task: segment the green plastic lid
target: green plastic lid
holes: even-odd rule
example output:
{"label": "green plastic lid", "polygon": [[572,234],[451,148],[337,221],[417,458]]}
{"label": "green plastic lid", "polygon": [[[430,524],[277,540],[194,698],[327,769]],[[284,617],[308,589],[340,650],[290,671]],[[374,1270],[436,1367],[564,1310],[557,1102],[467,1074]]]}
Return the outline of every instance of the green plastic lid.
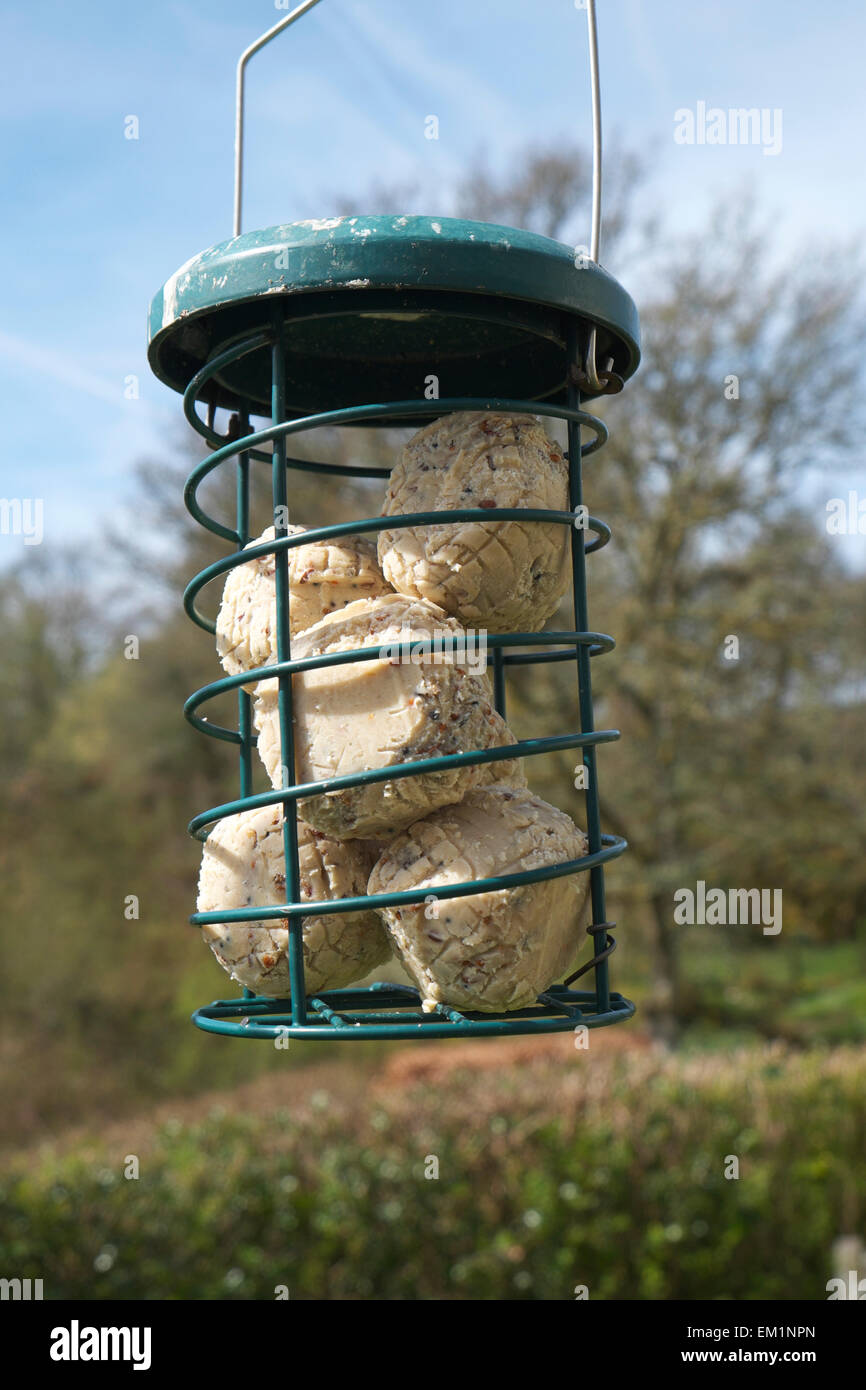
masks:
{"label": "green plastic lid", "polygon": [[[291,223],[243,234],[198,254],[173,274],[151,303],[148,357],[155,376],[181,393],[206,362],[241,339],[284,320],[287,407],[292,416],[367,403],[423,397],[434,375],[439,396],[498,396],[557,402],[565,400],[566,335],[577,320],[583,331],[596,326],[598,367],[613,357],[613,370],[625,381],[639,363],[639,321],[634,303],[618,282],[598,265],[582,259],[573,248],[534,233],[491,224],[447,218],[390,215],[340,217]],[[265,346],[221,370],[206,391],[208,401],[235,408],[239,399],[270,410],[271,355]]]}

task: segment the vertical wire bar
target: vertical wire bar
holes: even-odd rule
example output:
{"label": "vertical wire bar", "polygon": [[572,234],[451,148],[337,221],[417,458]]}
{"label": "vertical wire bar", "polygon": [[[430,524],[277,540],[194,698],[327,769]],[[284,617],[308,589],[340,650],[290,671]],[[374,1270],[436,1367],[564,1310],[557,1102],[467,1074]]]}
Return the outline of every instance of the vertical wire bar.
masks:
{"label": "vertical wire bar", "polygon": [[[575,631],[589,631],[586,577],[585,530],[572,525],[572,568],[574,599]],[[590,745],[582,752],[588,780],[585,797],[589,851],[596,854],[602,847],[599,803],[596,776],[596,749]],[[576,655],[581,733],[594,732],[589,647],[579,644]],[[574,512],[583,504],[581,434],[579,422],[568,421],[570,509]],[[599,931],[593,930],[594,955],[604,950],[606,939],[606,918],[604,873],[602,864],[590,869],[592,924],[599,924]],[[571,409],[580,409],[580,392],[572,377],[579,364],[577,324],[571,323],[568,337],[568,380],[567,403]],[[606,958],[595,967],[597,1007],[601,1013],[609,1009],[609,983],[608,962]]]}
{"label": "vertical wire bar", "polygon": [[[252,731],[251,698],[247,692],[238,688],[238,730],[241,740],[239,751],[239,777],[240,797],[244,798],[252,794]],[[243,549],[249,539],[249,451],[244,451],[238,455],[236,470],[236,528],[239,539],[238,549]],[[239,433],[241,437],[249,433],[249,413],[244,403],[240,401],[238,409]],[[254,998],[256,992],[244,986],[243,998]],[[209,427],[213,428],[213,414],[209,411]]]}
{"label": "vertical wire bar", "polygon": [[[294,1025],[305,1024],[306,1017],[303,953],[303,917],[294,917],[287,921],[289,936],[288,948],[292,1020]],[[295,784],[292,679],[290,675],[279,675],[278,705],[283,789]],[[277,654],[280,663],[291,659],[289,612],[290,606],[287,550],[283,549],[275,554]],[[283,804],[283,841],[286,870],[286,902],[300,902],[300,882],[297,819],[297,801],[293,798],[289,805]],[[286,436],[274,440],[272,472],[273,519],[276,539],[288,535]],[[282,316],[278,310],[274,314],[275,335],[272,350],[272,378],[271,411],[273,424],[281,423],[285,417],[285,384]]]}
{"label": "vertical wire bar", "polygon": [[[238,731],[242,741],[240,748],[240,797],[246,797],[252,794],[252,733],[251,696],[239,686],[238,693]],[[250,539],[249,530],[249,451],[243,451],[238,455],[236,481],[236,527],[239,538],[239,549],[243,549]],[[239,432],[242,437],[249,432],[249,411],[242,402],[238,410]]]}
{"label": "vertical wire bar", "polygon": [[503,648],[497,647],[494,651],[494,670],[493,674],[494,690],[494,702],[496,710],[504,719],[506,715],[506,701],[505,678],[504,653]]}

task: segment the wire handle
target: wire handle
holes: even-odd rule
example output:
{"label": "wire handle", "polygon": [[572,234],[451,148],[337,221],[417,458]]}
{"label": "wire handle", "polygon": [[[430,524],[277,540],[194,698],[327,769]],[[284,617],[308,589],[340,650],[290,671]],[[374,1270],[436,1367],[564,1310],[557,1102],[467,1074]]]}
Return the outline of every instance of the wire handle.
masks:
{"label": "wire handle", "polygon": [[245,76],[246,65],[253,56],[281,32],[318,4],[320,0],[304,0],[294,10],[265,33],[242,53],[237,66],[236,93],[234,197],[233,235],[237,237],[241,232],[244,150],[243,146],[244,132]]}
{"label": "wire handle", "polygon": [[[245,49],[238,62],[236,85],[235,154],[233,235],[237,237],[241,234],[244,154],[245,68],[250,59],[280,33],[318,4],[321,0],[302,0],[301,4]],[[600,244],[602,175],[602,146],[598,48],[595,0],[584,0],[587,15],[590,61],[593,139],[592,210],[590,259],[598,264]],[[594,358],[595,334],[594,329],[591,337],[593,376],[595,364]]]}
{"label": "wire handle", "polygon": [[[245,77],[246,67],[251,58],[274,38],[318,4],[321,0],[303,0],[296,8],[245,49],[238,62],[236,89],[234,200],[233,235],[241,235],[244,155]],[[590,259],[598,265],[601,231],[602,151],[601,111],[597,27],[595,0],[583,0],[587,13],[590,67],[593,144],[591,240]],[[588,336],[583,371],[586,383],[593,393],[606,393],[619,388],[611,376],[612,361],[608,363],[605,372],[599,378],[596,359],[596,330],[593,325]]]}
{"label": "wire handle", "polygon": [[[595,0],[586,0],[590,64],[593,142],[592,211],[590,259],[597,264],[599,259],[601,223],[602,161],[602,138],[597,26]],[[609,380],[600,380],[597,373],[596,354],[596,329],[592,326],[588,339],[584,369],[588,385],[593,392],[605,392]]]}
{"label": "wire handle", "polygon": [[598,264],[599,257],[601,228],[602,167],[602,141],[598,46],[595,0],[586,0],[589,46],[592,111],[593,146],[592,195],[592,214],[590,259]]}

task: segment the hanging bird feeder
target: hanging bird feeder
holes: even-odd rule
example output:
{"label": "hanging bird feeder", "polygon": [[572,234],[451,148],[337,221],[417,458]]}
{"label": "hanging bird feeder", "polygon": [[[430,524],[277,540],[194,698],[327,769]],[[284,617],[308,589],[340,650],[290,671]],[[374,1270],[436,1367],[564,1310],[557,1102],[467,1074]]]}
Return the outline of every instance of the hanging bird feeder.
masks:
{"label": "hanging bird feeder", "polygon": [[[554,1032],[612,1024],[632,1016],[635,1006],[610,988],[609,958],[615,943],[606,916],[604,866],[627,848],[624,839],[601,832],[595,749],[619,736],[594,726],[590,660],[612,649],[613,640],[588,626],[585,558],[607,544],[611,531],[584,509],[583,462],[606,441],[606,426],[583,407],[589,399],[619,391],[639,365],[639,326],[635,306],[625,290],[598,263],[600,216],[600,128],[594,4],[588,5],[594,124],[593,231],[589,256],[541,235],[481,222],[421,216],[356,216],[293,223],[242,234],[244,75],[248,58],[318,2],[307,0],[248,49],[238,67],[234,236],[189,260],[156,295],[150,310],[149,360],[156,377],[183,395],[185,417],[213,451],[189,475],[185,503],[196,521],[235,549],[193,579],[183,601],[193,622],[213,634],[216,625],[198,607],[201,590],[252,560],[272,556],[276,603],[276,661],[215,680],[189,698],[185,716],[204,735],[235,745],[239,758],[239,797],[195,816],[189,831],[202,841],[225,819],[260,808],[280,808],[285,900],[268,906],[250,903],[193,914],[193,925],[265,923],[287,930],[288,989],[282,999],[251,991],[198,1008],[192,1019],[203,1030],[249,1038],[359,1039],[505,1035]],[[293,658],[290,631],[289,553],[297,546],[448,523],[490,523],[491,517],[545,528],[564,527],[570,539],[574,630],[496,632],[488,637],[496,712],[506,715],[506,676],[511,669],[553,661],[573,664],[580,728],[499,746],[464,749],[316,781],[296,781],[293,675],[385,657],[375,644]],[[579,875],[589,875],[591,958],[564,983],[550,985],[525,1007],[490,1013],[425,1001],[414,988],[386,982],[312,992],[305,981],[304,921],[320,916],[414,907],[429,900],[429,886],[312,901],[302,896],[297,833],[306,800],[410,777],[574,749],[586,767],[586,853],[528,869],[436,886],[441,902]],[[324,480],[389,477],[388,468],[357,468],[293,457],[293,441],[321,427],[427,425],[438,417],[471,412],[561,420],[567,425],[568,508],[473,507],[374,517],[297,533],[288,524],[289,470],[307,470]],[[270,791],[253,793],[256,744],[250,683],[274,682],[282,782]],[[235,472],[235,520],[210,516],[199,499],[199,487],[216,469]],[[273,500],[273,537],[249,548],[251,483],[265,468]],[[237,726],[224,728],[201,713],[209,701],[229,690],[237,696]],[[216,432],[218,409],[233,413],[227,434]],[[431,374],[445,388],[443,397],[424,397]],[[578,977],[590,977],[592,989],[572,988]],[[253,416],[271,420],[264,428],[251,428]]]}

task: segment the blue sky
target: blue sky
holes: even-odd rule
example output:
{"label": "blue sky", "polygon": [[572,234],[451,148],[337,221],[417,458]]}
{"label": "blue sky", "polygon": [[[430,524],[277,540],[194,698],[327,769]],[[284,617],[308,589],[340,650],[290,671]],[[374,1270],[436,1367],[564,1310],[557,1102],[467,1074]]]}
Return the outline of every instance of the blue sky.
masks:
{"label": "blue sky", "polygon": [[[145,315],[151,296],[188,257],[231,234],[234,70],[239,51],[285,13],[270,0],[151,0],[141,5],[44,2],[27,6],[2,3],[3,284],[0,288],[0,370],[4,403],[0,469],[0,496],[43,496],[46,539],[79,536],[124,505],[134,459],[173,450],[182,431],[179,399],[149,376],[145,355]],[[564,136],[590,141],[585,14],[570,0],[326,0],[251,62],[249,75],[245,229],[332,212],[334,197],[361,194],[371,183],[416,180],[442,191],[480,150],[500,169],[525,145]],[[853,239],[866,227],[863,161],[866,13],[862,0],[759,0],[598,0],[605,131],[649,155],[655,170],[648,200],[665,202],[671,228],[697,227],[722,192],[751,181],[785,251],[805,250],[827,237]],[[777,157],[754,146],[683,147],[673,141],[674,111],[697,104],[782,109],[783,144]],[[424,140],[423,121],[432,112],[440,119],[440,140]],[[2,560],[13,558],[21,538],[2,537]],[[140,139],[123,138],[128,115],[139,118]],[[140,399],[123,398],[129,375],[139,378]]]}

